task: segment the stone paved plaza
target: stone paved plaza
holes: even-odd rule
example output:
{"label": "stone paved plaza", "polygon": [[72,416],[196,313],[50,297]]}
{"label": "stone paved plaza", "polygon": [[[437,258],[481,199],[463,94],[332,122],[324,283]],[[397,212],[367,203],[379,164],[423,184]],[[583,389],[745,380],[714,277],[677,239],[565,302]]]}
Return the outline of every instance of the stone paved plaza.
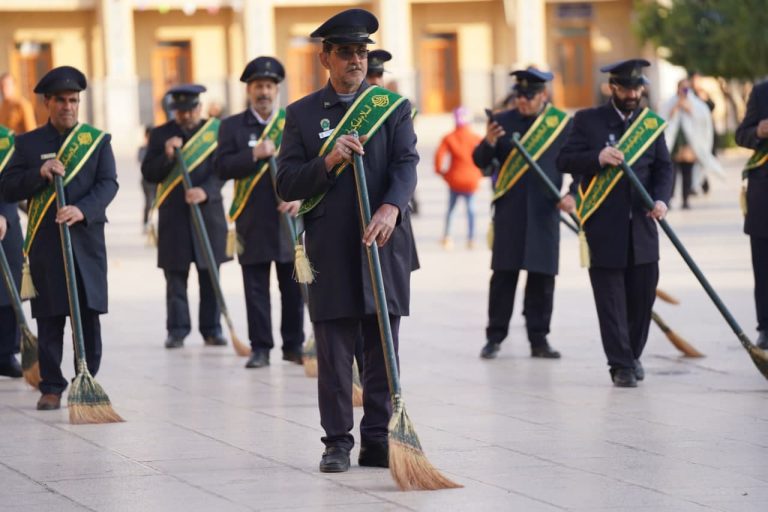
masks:
{"label": "stone paved plaza", "polygon": [[[0,380],[0,511],[166,511],[329,510],[342,511],[447,510],[546,512],[648,512],[765,511],[768,507],[768,385],[669,243],[663,242],[660,287],[681,300],[679,307],[657,302],[656,309],[678,333],[708,356],[703,359],[683,359],[657,328],[653,326],[644,358],[648,378],[636,389],[615,389],[610,382],[599,337],[594,305],[586,271],[579,267],[576,238],[564,230],[551,343],[564,354],[560,361],[530,360],[519,306],[508,338],[495,362],[477,358],[484,339],[490,253],[481,242],[475,250],[465,249],[463,208],[460,204],[454,222],[456,248],[448,253],[439,246],[447,190],[432,169],[432,150],[443,125],[423,120],[418,127],[422,157],[418,195],[423,213],[414,221],[422,267],[413,276],[412,316],[401,325],[402,381],[406,405],[430,461],[465,488],[438,492],[398,492],[387,471],[354,466],[346,474],[324,475],[317,468],[322,450],[315,380],[304,377],[301,367],[282,362],[276,349],[269,369],[246,370],[231,348],[203,348],[200,336],[193,332],[182,351],[164,350],[164,282],[152,249],[145,247],[139,224],[141,199],[135,162],[120,161],[121,191],[109,212],[110,314],[103,318],[104,360],[98,376],[125,424],[69,426],[66,411],[36,412],[37,393],[20,381]],[[693,198],[691,211],[672,210],[668,219],[749,335],[756,336],[749,249],[737,205],[740,167],[747,156],[737,150],[723,157],[730,174],[725,183],[715,182],[710,196]],[[239,265],[229,262],[222,271],[225,292],[241,339],[247,335]],[[478,196],[479,228],[483,238],[488,221],[488,184]],[[191,302],[196,305],[196,285],[190,285]],[[72,377],[71,354],[64,367]]]}

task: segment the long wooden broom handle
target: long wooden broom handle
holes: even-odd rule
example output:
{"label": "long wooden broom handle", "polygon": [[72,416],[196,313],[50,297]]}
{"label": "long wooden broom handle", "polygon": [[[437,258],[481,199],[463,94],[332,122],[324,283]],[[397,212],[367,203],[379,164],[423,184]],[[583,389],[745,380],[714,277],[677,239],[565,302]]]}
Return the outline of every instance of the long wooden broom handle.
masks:
{"label": "long wooden broom handle", "polygon": [[[62,222],[59,227],[68,296],[70,308],[70,320],[74,338],[75,354],[78,374],[84,373],[87,369],[84,341],[78,292],[70,230],[69,226]],[[57,209],[59,210],[66,206],[64,191],[63,178],[59,175],[54,175]]]}
{"label": "long wooden broom handle", "polygon": [[[220,283],[218,270],[210,240],[204,222],[200,208],[198,204],[189,204],[192,216],[194,229],[203,250],[203,255],[217,302],[222,313],[229,322],[228,311],[226,305]],[[181,173],[184,190],[186,191],[193,187],[186,164],[179,148],[175,148],[175,156],[181,167]]]}
{"label": "long wooden broom handle", "polygon": [[[377,242],[375,240],[370,246],[366,246],[370,273],[374,294],[376,309],[390,392],[393,400],[400,396],[401,392],[397,362],[386,297]],[[371,220],[371,211],[363,162],[361,155],[354,151],[354,173],[361,219],[361,234],[364,232]],[[357,132],[350,132],[352,136],[357,136]]]}

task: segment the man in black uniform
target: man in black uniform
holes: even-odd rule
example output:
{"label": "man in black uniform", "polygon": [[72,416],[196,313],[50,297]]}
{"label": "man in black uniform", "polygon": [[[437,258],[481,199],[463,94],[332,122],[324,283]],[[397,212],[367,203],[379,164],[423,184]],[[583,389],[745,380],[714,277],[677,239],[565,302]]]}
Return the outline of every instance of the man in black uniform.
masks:
{"label": "man in black uniform", "polygon": [[[358,202],[351,163],[355,151],[363,156],[373,217],[362,237],[362,243],[370,244],[376,241],[380,248],[382,271],[396,350],[400,317],[409,314],[410,273],[418,267],[408,205],[415,187],[418,157],[409,101],[381,88],[372,88],[365,80],[369,35],[378,29],[378,21],[371,13],[360,9],[351,9],[333,16],[311,35],[324,38],[319,60],[330,73],[330,81],[324,88],[299,100],[288,107],[283,143],[279,154],[278,193],[285,200],[303,199],[306,251],[318,274],[309,288],[309,308],[317,342],[319,374],[318,385],[321,422],[326,434],[322,439],[326,447],[320,466],[321,472],[341,472],[349,469],[349,451],[353,447],[352,364],[355,340],[363,333],[365,368],[363,373],[364,413],[360,428],[361,436],[360,465],[386,467],[388,463],[387,427],[391,412],[391,404],[365,248],[362,244]],[[359,140],[347,133],[354,126],[364,136]],[[376,132],[370,132],[373,120],[383,121]]]}
{"label": "man in black uniform", "polygon": [[[0,375],[15,378],[21,377],[23,373],[20,365],[14,354],[19,351],[20,333],[10,297],[6,289],[5,283],[0,283]],[[16,202],[4,202],[0,200],[0,242],[6,255],[14,282],[19,289],[21,283],[22,255],[22,248],[23,240]],[[12,144],[12,137],[4,137],[0,134],[0,176],[13,149]]]}
{"label": "man in black uniform", "polygon": [[[217,264],[228,261],[225,250],[227,229],[221,194],[222,182],[214,172],[214,154],[219,123],[218,119],[202,120],[199,94],[206,90],[202,85],[186,84],[169,89],[174,119],[150,131],[147,153],[142,164],[142,175],[150,182],[159,184],[155,205],[159,212],[158,235],[158,267],[164,270],[166,281],[167,335],[165,347],[169,349],[183,347],[184,339],[192,330],[187,295],[187,282],[190,264],[196,265],[200,290],[199,329],[206,345],[220,346],[227,344],[221,333],[220,312],[200,245],[192,224],[190,204],[199,204]],[[192,186],[186,193],[180,180],[180,167],[175,154],[175,148],[180,148],[188,165]]]}
{"label": "man in black uniform", "polygon": [[746,201],[747,205],[744,230],[750,237],[755,288],[754,292],[757,314],[759,336],[757,342],[760,348],[768,350],[768,82],[763,82],[753,88],[748,102],[746,115],[736,131],[736,140],[739,145],[756,151],[743,173],[747,181]]}
{"label": "man in black uniform", "polygon": [[[85,76],[75,68],[64,66],[50,70],[34,88],[35,93],[44,95],[49,117],[48,124],[16,138],[16,151],[0,179],[0,193],[4,201],[13,202],[26,199],[30,200],[28,233],[26,244],[32,279],[38,295],[32,301],[32,314],[37,320],[38,345],[41,380],[39,388],[42,394],[37,406],[40,411],[60,408],[60,396],[68,385],[60,369],[62,357],[65,320],[70,311],[58,223],[69,224],[74,255],[87,363],[90,373],[95,376],[99,369],[102,351],[99,315],[108,312],[107,261],[104,233],[106,220],[105,210],[118,191],[115,163],[109,135],[78,121],[80,93],[87,85]],[[64,176],[67,207],[57,210],[52,197],[54,175]]]}
{"label": "man in black uniform", "polygon": [[384,63],[390,61],[392,57],[391,53],[382,49],[379,49],[368,52],[368,64],[366,78],[367,82],[372,85],[384,86],[384,82],[383,75],[385,71],[384,67]]}
{"label": "man in black uniform", "polygon": [[[527,270],[524,306],[524,312],[532,357],[556,359],[560,357],[560,353],[552,349],[547,341],[552,313],[555,281],[559,259],[559,207],[564,210],[575,208],[575,199],[567,193],[559,204],[552,198],[549,190],[533,170],[516,169],[508,158],[514,147],[509,139],[515,131],[522,137],[530,130],[543,129],[547,140],[546,149],[536,158],[539,165],[558,189],[562,186],[562,177],[555,165],[555,159],[567,136],[570,123],[564,115],[560,118],[552,117],[545,85],[554,75],[532,68],[511,72],[516,79],[515,109],[498,114],[489,120],[486,136],[473,152],[474,163],[481,169],[493,170],[491,163],[494,158],[504,163],[495,187],[493,206],[494,231],[491,266],[493,270],[490,286],[486,343],[481,352],[481,358],[492,359],[496,357],[502,341],[507,337],[520,270]],[[559,123],[549,127],[542,121],[558,119]]]}
{"label": "man in black uniform", "polygon": [[223,121],[219,133],[219,147],[217,151],[216,170],[221,179],[237,179],[235,200],[229,216],[235,220],[238,238],[243,241],[243,251],[238,257],[242,269],[252,354],[245,367],[257,368],[269,365],[269,352],[274,347],[270,308],[270,268],[274,260],[281,294],[282,315],[281,320],[281,333],[283,340],[283,359],[302,364],[301,347],[304,339],[303,326],[304,307],[299,286],[293,279],[293,243],[282,215],[285,211],[295,217],[300,205],[300,201],[286,202],[276,200],[273,181],[268,168],[268,159],[275,154],[281,137],[285,114],[277,105],[279,84],[284,78],[284,69],[279,61],[271,57],[257,57],[246,66],[240,80],[247,84],[247,93],[250,105],[248,109]]}
{"label": "man in black uniform", "polygon": [[[641,69],[651,64],[639,58],[604,66],[600,71],[610,73],[611,99],[602,106],[577,112],[571,133],[557,160],[557,168],[580,176],[582,191],[590,193],[579,209],[590,252],[590,277],[596,304],[602,340],[614,386],[635,387],[645,376],[640,360],[647,339],[658,276],[659,245],[657,228],[654,219],[662,219],[666,214],[673,178],[669,153],[664,138],[660,137],[664,124],[650,112],[641,108],[640,99],[647,81]],[[649,213],[627,178],[618,173],[603,189],[602,183],[624,159],[625,155],[656,204]],[[631,146],[637,150],[631,159],[615,146],[628,130],[627,140],[646,141],[643,145]],[[589,213],[583,206],[596,205]]]}

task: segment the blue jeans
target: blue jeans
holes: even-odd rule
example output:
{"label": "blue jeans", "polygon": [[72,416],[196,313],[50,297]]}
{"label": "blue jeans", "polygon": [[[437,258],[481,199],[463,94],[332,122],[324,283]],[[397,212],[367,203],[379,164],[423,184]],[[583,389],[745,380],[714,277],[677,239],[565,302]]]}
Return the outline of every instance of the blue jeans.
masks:
{"label": "blue jeans", "polygon": [[459,197],[465,199],[468,225],[468,240],[474,240],[475,209],[474,202],[474,193],[466,193],[449,190],[449,201],[445,224],[444,237],[448,237],[450,234],[450,228],[453,212]]}

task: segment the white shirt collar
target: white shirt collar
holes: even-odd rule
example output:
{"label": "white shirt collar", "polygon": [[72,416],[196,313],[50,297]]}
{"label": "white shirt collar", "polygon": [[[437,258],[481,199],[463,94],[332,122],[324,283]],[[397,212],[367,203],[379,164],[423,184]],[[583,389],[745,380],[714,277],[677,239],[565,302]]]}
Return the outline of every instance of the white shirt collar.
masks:
{"label": "white shirt collar", "polygon": [[269,123],[276,113],[276,109],[273,109],[272,113],[270,115],[267,119],[263,119],[253,107],[249,107],[249,108],[251,112],[259,123],[259,124],[264,125],[270,124]]}

